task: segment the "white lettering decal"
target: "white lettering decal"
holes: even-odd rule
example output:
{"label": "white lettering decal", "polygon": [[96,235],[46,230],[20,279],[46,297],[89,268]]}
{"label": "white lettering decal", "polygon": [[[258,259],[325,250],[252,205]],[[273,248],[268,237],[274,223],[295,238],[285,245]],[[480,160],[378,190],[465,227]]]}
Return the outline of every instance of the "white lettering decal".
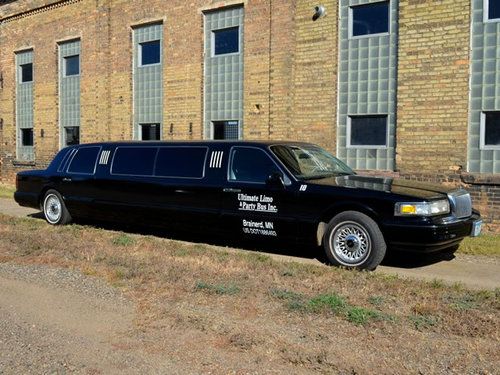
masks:
{"label": "white lettering decal", "polygon": [[243,225],[242,229],[243,233],[247,234],[267,236],[271,236],[275,237],[278,235],[274,229],[274,222],[262,222],[264,221],[256,222],[251,220],[247,220],[243,219],[242,223]]}
{"label": "white lettering decal", "polygon": [[304,184],[300,186],[299,191],[306,191],[307,189],[307,185],[304,185]]}
{"label": "white lettering decal", "polygon": [[274,198],[264,195],[249,195],[240,193],[236,196],[239,202],[238,209],[244,211],[253,211],[260,212],[277,213],[278,211],[277,205],[270,204],[274,202]]}

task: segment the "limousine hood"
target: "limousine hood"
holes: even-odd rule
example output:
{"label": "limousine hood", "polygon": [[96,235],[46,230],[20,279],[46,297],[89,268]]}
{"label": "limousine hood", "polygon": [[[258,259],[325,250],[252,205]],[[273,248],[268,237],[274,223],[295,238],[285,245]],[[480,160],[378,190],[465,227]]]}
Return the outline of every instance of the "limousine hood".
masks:
{"label": "limousine hood", "polygon": [[456,190],[456,188],[435,184],[425,183],[396,178],[389,178],[353,175],[345,175],[347,176],[333,177],[321,179],[307,180],[309,184],[328,186],[337,186],[358,189],[362,189],[392,193],[405,196],[423,199],[435,199],[442,198],[452,191]]}

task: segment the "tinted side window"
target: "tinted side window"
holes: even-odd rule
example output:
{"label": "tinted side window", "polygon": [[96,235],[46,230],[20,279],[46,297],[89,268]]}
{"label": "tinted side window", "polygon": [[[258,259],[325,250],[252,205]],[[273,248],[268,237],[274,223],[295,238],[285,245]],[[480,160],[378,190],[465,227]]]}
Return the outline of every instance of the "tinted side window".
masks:
{"label": "tinted side window", "polygon": [[71,162],[68,168],[68,173],[90,174],[94,174],[98,154],[100,150],[100,147],[84,147],[78,149]]}
{"label": "tinted side window", "polygon": [[189,178],[202,178],[204,174],[204,168],[207,151],[207,148],[203,147],[164,147],[159,149],[155,170],[155,175],[158,176],[172,177]]}
{"label": "tinted side window", "polygon": [[265,183],[269,175],[278,169],[271,159],[265,152],[259,149],[238,147],[233,149],[231,156],[231,163],[229,173],[229,180],[235,181],[246,182]]}
{"label": "tinted side window", "polygon": [[157,149],[156,147],[118,147],[116,150],[111,171],[112,174],[145,176],[152,176]]}

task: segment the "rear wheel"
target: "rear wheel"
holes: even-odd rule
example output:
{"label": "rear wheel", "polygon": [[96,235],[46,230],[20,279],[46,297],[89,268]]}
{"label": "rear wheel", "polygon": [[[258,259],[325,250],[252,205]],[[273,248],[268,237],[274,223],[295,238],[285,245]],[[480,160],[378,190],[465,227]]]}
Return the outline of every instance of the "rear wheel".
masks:
{"label": "rear wheel", "polygon": [[365,214],[355,211],[346,211],[337,215],[328,223],[323,240],[323,246],[327,257],[330,262],[335,265],[350,268],[373,270],[378,266],[383,259],[386,253],[386,244],[382,234],[376,222]]}
{"label": "rear wheel", "polygon": [[56,225],[62,225],[70,223],[72,220],[71,216],[65,205],[64,201],[61,195],[55,190],[52,189],[47,191],[44,197],[43,204],[43,212],[46,220],[49,224]]}

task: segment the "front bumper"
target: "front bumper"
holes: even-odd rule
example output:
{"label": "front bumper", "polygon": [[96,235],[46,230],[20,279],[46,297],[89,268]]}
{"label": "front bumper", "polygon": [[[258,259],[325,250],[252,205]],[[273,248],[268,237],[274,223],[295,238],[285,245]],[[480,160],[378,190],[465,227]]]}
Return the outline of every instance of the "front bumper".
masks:
{"label": "front bumper", "polygon": [[479,212],[473,211],[472,216],[462,219],[445,218],[429,219],[431,218],[424,219],[420,222],[404,222],[404,220],[397,220],[382,225],[382,230],[387,244],[390,249],[401,251],[424,252],[433,252],[442,250],[459,244],[465,237],[472,235],[474,223],[481,219]]}

